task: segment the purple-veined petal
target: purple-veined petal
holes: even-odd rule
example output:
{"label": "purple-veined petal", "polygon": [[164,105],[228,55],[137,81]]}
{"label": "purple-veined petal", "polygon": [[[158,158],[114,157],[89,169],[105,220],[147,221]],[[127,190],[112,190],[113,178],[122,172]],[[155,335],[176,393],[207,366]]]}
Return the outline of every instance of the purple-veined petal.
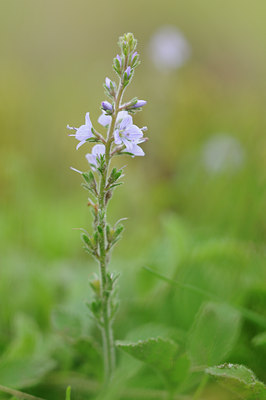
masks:
{"label": "purple-veined petal", "polygon": [[84,141],[92,137],[93,135],[91,131],[91,127],[87,125],[81,125],[76,132],[76,136],[75,134],[76,139],[80,141]]}
{"label": "purple-veined petal", "polygon": [[114,140],[115,144],[120,144],[122,143],[122,139],[120,138],[119,131],[117,130],[115,130],[114,135]]}
{"label": "purple-veined petal", "polygon": [[140,128],[135,125],[130,125],[125,129],[125,133],[126,133],[128,138],[132,140],[133,139],[139,139],[143,137],[143,133]]}
{"label": "purple-veined petal", "polygon": [[125,130],[127,127],[131,126],[133,121],[131,116],[129,115],[128,114],[125,118],[124,117],[120,123],[120,128],[121,130]]}
{"label": "purple-veined petal", "polygon": [[125,137],[123,137],[122,140],[123,143],[126,147],[126,151],[131,152],[129,153],[133,152],[131,151],[133,147],[133,143]]}
{"label": "purple-veined petal", "polygon": [[98,121],[101,125],[105,127],[111,123],[112,117],[105,114],[106,113],[101,113],[103,114],[98,118]]}

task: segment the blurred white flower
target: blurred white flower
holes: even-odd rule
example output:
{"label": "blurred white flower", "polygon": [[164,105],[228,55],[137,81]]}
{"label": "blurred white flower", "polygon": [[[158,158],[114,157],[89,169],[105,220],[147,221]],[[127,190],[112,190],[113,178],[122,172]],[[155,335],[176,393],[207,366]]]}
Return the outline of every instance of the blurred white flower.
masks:
{"label": "blurred white flower", "polygon": [[189,58],[191,53],[191,49],[186,39],[180,31],[176,27],[172,26],[163,26],[156,31],[151,38],[149,48],[150,56],[155,66],[160,70],[164,71],[168,71],[176,69],[182,66]]}
{"label": "blurred white flower", "polygon": [[206,169],[209,173],[234,172],[238,170],[243,166],[245,159],[245,151],[241,143],[234,137],[228,134],[215,134],[204,143],[202,150],[202,161]]}

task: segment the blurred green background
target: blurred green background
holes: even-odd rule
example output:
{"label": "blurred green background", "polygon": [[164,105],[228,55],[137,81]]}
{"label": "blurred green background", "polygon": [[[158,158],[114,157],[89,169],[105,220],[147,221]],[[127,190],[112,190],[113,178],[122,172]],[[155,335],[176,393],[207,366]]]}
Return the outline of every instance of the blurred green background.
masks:
{"label": "blurred green background", "polygon": [[[87,332],[99,344],[99,335],[88,315],[85,304],[90,295],[88,280],[96,270],[96,266],[81,249],[79,232],[71,228],[91,226],[90,214],[86,204],[86,193],[79,187],[80,179],[68,166],[86,169],[85,148],[75,151],[76,140],[68,137],[67,124],[78,126],[82,125],[86,111],[90,111],[93,124],[98,127],[99,105],[104,98],[102,84],[106,75],[113,79],[112,58],[118,53],[117,38],[125,32],[132,31],[138,40],[142,62],[127,95],[128,99],[135,96],[148,101],[142,113],[136,114],[135,121],[138,126],[147,125],[149,141],[143,145],[146,157],[118,160],[119,165],[127,164],[125,184],[116,190],[108,216],[113,223],[120,217],[128,217],[123,240],[114,251],[111,268],[121,272],[120,287],[121,305],[115,329],[116,338],[124,339],[132,329],[151,323],[176,330],[185,337],[205,296],[178,289],[160,281],[141,267],[148,266],[169,277],[198,286],[233,304],[240,305],[260,316],[260,324],[243,316],[239,339],[228,357],[234,362],[243,363],[253,369],[260,379],[266,381],[265,366],[266,344],[253,338],[266,330],[265,212],[266,140],[266,78],[266,1],[230,0],[143,1],[125,2],[118,0],[102,2],[83,0],[2,0],[0,6],[0,123],[1,127],[0,150],[0,383],[50,398],[62,398],[65,386],[71,381],[74,386],[76,399],[84,399],[79,383],[75,387],[73,375],[101,379],[101,366],[97,350],[86,357],[88,344],[79,339],[65,340],[61,325],[73,324],[75,337]],[[180,30],[190,48],[190,57],[180,68],[164,70],[156,68],[151,55],[151,41],[155,33],[165,25]],[[154,382],[147,371],[146,385],[153,387]],[[65,322],[69,311],[76,322]]]}

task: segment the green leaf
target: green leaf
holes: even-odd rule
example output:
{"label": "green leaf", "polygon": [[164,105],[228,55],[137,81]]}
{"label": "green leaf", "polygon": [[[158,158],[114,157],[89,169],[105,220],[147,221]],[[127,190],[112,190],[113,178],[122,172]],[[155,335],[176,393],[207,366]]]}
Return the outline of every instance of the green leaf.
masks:
{"label": "green leaf", "polygon": [[54,368],[56,362],[52,361],[47,353],[47,345],[42,336],[36,324],[29,317],[22,315],[17,315],[14,322],[14,326],[15,336],[0,358],[0,384],[4,386],[15,388],[23,388],[37,384],[47,372]]}
{"label": "green leaf", "polygon": [[0,364],[0,379],[1,385],[5,386],[9,386],[15,389],[33,386],[39,382],[45,374],[55,367],[54,361],[47,359],[36,359],[23,358],[2,362]]}
{"label": "green leaf", "polygon": [[9,346],[5,349],[7,350],[2,354],[1,361],[2,362],[7,360],[25,358],[23,357],[38,356],[43,354],[42,350],[44,346],[43,339],[39,330],[35,322],[30,318],[22,314],[20,314],[15,317],[14,324],[14,328],[15,335]]}
{"label": "green leaf", "polygon": [[84,233],[82,233],[81,237],[86,246],[87,246],[91,249],[94,250],[94,246],[93,245],[90,238]]}
{"label": "green leaf", "polygon": [[190,362],[186,355],[179,356],[179,345],[172,340],[159,337],[156,338],[152,338],[134,343],[128,342],[117,342],[117,347],[139,360],[144,362],[159,372],[163,377],[166,383],[167,387],[171,389],[174,388],[184,381],[189,372]]}
{"label": "green leaf", "polygon": [[210,367],[205,370],[206,373],[214,377],[221,383],[230,389],[237,393],[243,398],[251,400],[266,400],[266,386],[262,382],[258,381],[255,375],[251,370],[246,367],[242,365],[232,364],[224,364],[218,366]]}
{"label": "green leaf", "polygon": [[191,359],[194,365],[205,366],[216,364],[223,360],[226,355],[230,352],[236,341],[239,333],[240,323],[240,318],[239,313],[228,305],[209,302],[202,305],[197,315],[194,323],[190,331],[188,339],[188,351]]}

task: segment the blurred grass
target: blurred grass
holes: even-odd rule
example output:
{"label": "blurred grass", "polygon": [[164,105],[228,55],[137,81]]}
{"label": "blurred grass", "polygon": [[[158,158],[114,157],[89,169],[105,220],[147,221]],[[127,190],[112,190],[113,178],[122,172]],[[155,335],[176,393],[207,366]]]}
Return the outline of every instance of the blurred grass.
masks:
{"label": "blurred grass", "polygon": [[[203,297],[167,286],[140,268],[145,265],[153,266],[166,275],[221,295],[224,300],[247,307],[265,316],[266,295],[265,278],[265,178],[266,172],[265,135],[266,5],[264,1],[172,1],[156,2],[136,0],[132,6],[119,0],[101,3],[82,0],[75,1],[3,0],[0,6],[0,47],[1,53],[0,96],[0,191],[0,298],[0,349],[3,354],[14,338],[16,318],[22,314],[33,320],[49,344],[46,353],[56,359],[59,370],[91,371],[79,354],[81,344],[59,347],[51,322],[51,314],[56,306],[83,310],[87,319],[84,302],[89,294],[87,279],[95,270],[95,265],[81,250],[79,234],[71,228],[90,226],[90,216],[86,206],[86,194],[79,188],[79,179],[68,167],[86,168],[85,149],[75,152],[75,141],[67,136],[66,124],[78,125],[83,123],[85,112],[89,111],[96,126],[100,103],[103,98],[102,83],[105,77],[110,75],[112,58],[117,52],[115,44],[119,35],[132,30],[138,39],[142,62],[128,96],[136,95],[149,101],[143,112],[135,117],[139,126],[148,125],[149,142],[143,146],[147,156],[142,159],[127,159],[127,173],[124,186],[115,193],[109,214],[112,221],[128,215],[123,243],[115,249],[112,267],[122,272],[120,289],[122,302],[116,328],[116,336],[121,340],[132,329],[151,321],[176,329],[181,337],[189,330]],[[192,58],[182,69],[166,75],[156,71],[148,56],[149,40],[156,29],[165,24],[177,25],[192,46]],[[202,163],[202,148],[210,136],[220,132],[234,136],[241,143],[246,155],[244,166],[233,173],[208,174]],[[266,379],[263,363],[266,351],[251,346],[251,339],[262,330],[250,321],[244,320],[240,340],[232,354],[232,361],[247,363],[262,379]],[[45,387],[39,389],[50,398],[56,395]],[[97,331],[91,326],[92,336],[98,337]],[[123,166],[126,160],[117,160]]]}

